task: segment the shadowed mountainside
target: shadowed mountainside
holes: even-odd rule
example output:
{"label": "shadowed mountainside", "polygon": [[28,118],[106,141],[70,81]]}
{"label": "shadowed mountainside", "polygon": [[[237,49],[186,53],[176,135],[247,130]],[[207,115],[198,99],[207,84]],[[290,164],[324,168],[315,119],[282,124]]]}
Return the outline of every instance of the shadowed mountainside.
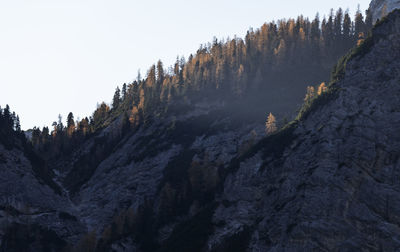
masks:
{"label": "shadowed mountainside", "polygon": [[66,155],[56,159],[43,159],[21,143],[9,148],[0,145],[1,196],[0,213],[0,225],[1,249],[5,251],[57,251],[61,249],[82,251],[217,251],[324,250],[394,250],[398,247],[399,221],[399,178],[400,80],[400,11],[395,11],[376,25],[368,38],[338,62],[327,91],[305,104],[295,120],[274,134],[264,138],[264,125],[252,120],[245,120],[224,102],[202,101],[177,103],[178,108],[135,128],[121,132],[124,116],[117,116],[103,128],[86,138]]}

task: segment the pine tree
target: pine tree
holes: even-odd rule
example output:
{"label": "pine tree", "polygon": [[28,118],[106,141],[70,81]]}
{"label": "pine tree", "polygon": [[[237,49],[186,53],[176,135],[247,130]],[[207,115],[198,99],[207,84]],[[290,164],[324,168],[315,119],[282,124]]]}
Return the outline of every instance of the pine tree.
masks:
{"label": "pine tree", "polygon": [[338,39],[339,40],[341,40],[342,32],[343,15],[343,11],[340,7],[336,13],[336,14],[334,22],[334,37]]}
{"label": "pine tree", "polygon": [[347,10],[344,17],[343,26],[343,36],[345,41],[348,41],[351,35],[351,19],[349,14]]}
{"label": "pine tree", "polygon": [[16,116],[15,125],[15,130],[18,132],[22,131],[21,130],[20,120],[18,115]]}
{"label": "pine tree", "polygon": [[320,39],[320,27],[319,29],[320,25],[319,14],[317,14],[311,25],[311,37],[313,41],[316,41]]}
{"label": "pine tree", "polygon": [[58,116],[58,118],[57,131],[60,132],[61,132],[65,129],[64,128],[62,121],[62,117],[60,113]]}
{"label": "pine tree", "polygon": [[112,105],[113,109],[117,109],[119,106],[121,97],[120,92],[120,91],[119,87],[117,87],[113,97],[113,101]]}
{"label": "pine tree", "polygon": [[156,68],[154,64],[150,67],[150,68],[148,72],[146,82],[146,86],[151,88],[155,87],[156,81]]}
{"label": "pine tree", "polygon": [[269,113],[265,126],[266,134],[269,135],[277,131],[276,120],[275,116],[271,113]]}
{"label": "pine tree", "polygon": [[72,136],[75,130],[75,124],[74,117],[72,112],[70,112],[67,117],[67,134],[70,138]]}
{"label": "pine tree", "polygon": [[362,14],[358,5],[358,8],[355,17],[355,34],[356,38],[361,34],[363,34],[365,29],[364,24],[364,19]]}
{"label": "pine tree", "polygon": [[4,110],[3,111],[3,118],[5,125],[7,129],[13,128],[13,122],[11,114],[9,105],[7,104]]}
{"label": "pine tree", "polygon": [[163,64],[161,60],[160,59],[157,63],[157,80],[158,86],[161,86],[164,80],[164,73]]}
{"label": "pine tree", "polygon": [[123,102],[126,98],[127,94],[127,86],[125,82],[122,87],[122,100]]}

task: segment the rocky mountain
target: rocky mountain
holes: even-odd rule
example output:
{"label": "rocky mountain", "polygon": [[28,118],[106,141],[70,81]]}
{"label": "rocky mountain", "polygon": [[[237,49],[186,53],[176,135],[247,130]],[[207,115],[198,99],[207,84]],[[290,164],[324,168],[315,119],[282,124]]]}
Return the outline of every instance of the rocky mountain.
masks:
{"label": "rocky mountain", "polygon": [[380,19],[385,16],[392,11],[400,8],[400,1],[398,0],[373,0],[370,4],[370,6],[369,7],[372,13],[373,20],[374,24],[378,19]]}
{"label": "rocky mountain", "polygon": [[400,177],[400,98],[400,11],[395,11],[376,25],[371,34],[362,44],[340,60],[336,67],[328,90],[304,105],[298,117],[278,132],[265,137],[264,126],[255,122],[250,124],[223,103],[208,101],[187,103],[160,119],[123,135],[116,131],[124,118],[119,117],[68,154],[53,160],[45,160],[19,142],[10,147],[0,143],[0,238],[2,251],[293,251],[301,250],[356,251],[392,251],[399,247]]}
{"label": "rocky mountain", "polygon": [[279,134],[262,140],[255,149],[237,164],[237,171],[232,173],[226,178],[219,204],[213,216],[213,223],[223,223],[215,229],[208,243],[209,247],[216,247],[225,237],[246,236],[250,251],[297,251],[301,250],[350,251],[395,251],[399,246],[399,174],[400,149],[398,132],[400,127],[399,113],[400,71],[400,10],[392,13],[375,27],[370,38],[341,61],[336,68],[337,72],[326,96],[318,98],[306,113],[302,114],[297,122],[289,126]]}

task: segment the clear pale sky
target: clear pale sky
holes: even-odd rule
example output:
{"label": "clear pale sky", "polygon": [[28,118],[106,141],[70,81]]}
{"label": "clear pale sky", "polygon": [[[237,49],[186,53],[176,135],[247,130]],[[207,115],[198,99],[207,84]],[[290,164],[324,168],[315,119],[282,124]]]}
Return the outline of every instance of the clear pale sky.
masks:
{"label": "clear pale sky", "polygon": [[97,103],[103,101],[110,102],[116,87],[135,80],[139,68],[144,77],[151,64],[161,59],[166,67],[172,64],[178,55],[187,57],[190,53],[195,53],[201,43],[212,42],[212,37],[223,38],[237,36],[243,38],[249,27],[258,28],[264,23],[282,18],[296,17],[301,14],[312,19],[318,11],[322,18],[332,8],[349,8],[352,17],[359,3],[363,13],[368,7],[370,0],[245,0],[206,0],[198,1],[176,0],[0,0],[0,104],[3,108],[7,104],[20,115],[23,130],[37,126],[51,125],[60,113],[65,121],[68,112],[72,111],[76,119],[91,115]]}

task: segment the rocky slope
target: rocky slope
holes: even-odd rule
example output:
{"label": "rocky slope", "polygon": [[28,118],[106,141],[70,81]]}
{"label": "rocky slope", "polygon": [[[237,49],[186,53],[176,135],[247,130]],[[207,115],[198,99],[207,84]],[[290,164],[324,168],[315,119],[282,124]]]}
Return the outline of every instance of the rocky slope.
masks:
{"label": "rocky slope", "polygon": [[370,4],[370,9],[372,12],[373,21],[374,23],[379,19],[380,19],[385,16],[389,13],[396,9],[400,9],[400,1],[398,0],[373,0]]}
{"label": "rocky slope", "polygon": [[[318,101],[324,105],[316,106],[293,126],[282,132],[279,137],[263,140],[256,151],[242,161],[237,171],[229,175],[225,181],[219,205],[213,216],[213,223],[220,223],[208,241],[209,248],[219,247],[222,240],[241,235],[248,243],[249,251],[312,251],[396,251],[400,245],[400,204],[400,138],[398,133],[400,129],[400,62],[400,11],[395,11],[373,30],[373,36],[343,62],[345,70],[339,73],[339,80],[332,85],[330,94]],[[279,145],[284,139],[286,146],[278,151],[274,151],[274,145]]]}
{"label": "rocky slope", "polygon": [[300,116],[297,120],[278,133],[264,139],[263,124],[247,124],[220,103],[206,103],[186,104],[186,108],[122,136],[115,130],[121,122],[117,119],[108,127],[89,139],[71,154],[60,159],[44,164],[22,148],[7,149],[0,145],[1,199],[0,210],[1,250],[6,251],[58,251],[62,248],[70,250],[87,251],[94,248],[98,251],[214,251],[349,250],[396,250],[400,245],[400,192],[400,138],[398,133],[400,129],[400,11],[396,11],[374,28],[371,37],[338,64],[330,90],[316,99]]}

